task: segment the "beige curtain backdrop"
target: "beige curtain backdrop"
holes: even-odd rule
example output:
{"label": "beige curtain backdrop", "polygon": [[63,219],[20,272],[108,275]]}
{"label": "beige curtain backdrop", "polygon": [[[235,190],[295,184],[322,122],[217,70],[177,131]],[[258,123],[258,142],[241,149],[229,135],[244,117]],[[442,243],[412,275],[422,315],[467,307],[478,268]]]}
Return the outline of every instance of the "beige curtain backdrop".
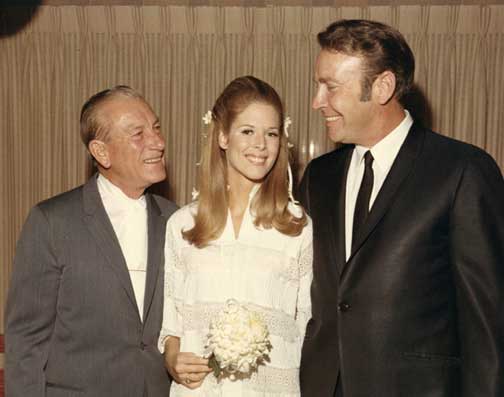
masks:
{"label": "beige curtain backdrop", "polygon": [[[31,23],[18,33],[0,38],[0,333],[3,333],[4,305],[17,237],[28,211],[36,202],[79,185],[86,180],[89,163],[78,133],[79,110],[87,97],[100,90],[118,84],[126,84],[141,90],[160,116],[167,142],[169,196],[181,206],[191,200],[203,129],[201,117],[210,107],[227,82],[240,75],[253,74],[271,83],[285,100],[288,115],[292,118],[291,138],[298,177],[309,160],[333,148],[327,139],[321,117],[309,108],[314,91],[313,64],[318,50],[315,35],[328,24],[337,18],[367,18],[379,20],[395,26],[405,35],[416,55],[418,95],[411,99],[410,109],[433,128],[447,135],[478,145],[491,153],[502,168],[504,164],[503,112],[504,94],[504,5],[376,5],[360,7],[341,6],[311,7],[305,6],[233,7],[134,5],[111,6],[95,5],[45,5],[40,8]],[[12,23],[22,10],[3,9],[1,23]]]}

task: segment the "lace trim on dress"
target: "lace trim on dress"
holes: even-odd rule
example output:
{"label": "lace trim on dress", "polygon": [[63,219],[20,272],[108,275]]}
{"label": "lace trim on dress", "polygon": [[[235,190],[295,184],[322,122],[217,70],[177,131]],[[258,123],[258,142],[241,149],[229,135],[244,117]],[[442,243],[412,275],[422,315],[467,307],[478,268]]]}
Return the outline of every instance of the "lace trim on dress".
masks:
{"label": "lace trim on dress", "polygon": [[300,275],[301,279],[303,277],[312,271],[313,261],[313,248],[312,244],[310,244],[302,250],[299,260],[299,267]]}
{"label": "lace trim on dress", "polygon": [[301,323],[304,321],[306,324],[311,316],[311,308],[298,308],[296,314],[296,320]]}
{"label": "lace trim on dress", "polygon": [[186,267],[184,263],[180,258],[176,250],[175,238],[173,234],[172,230],[168,230],[165,243],[166,247],[165,252],[165,294],[166,298],[171,298],[175,299],[174,293],[175,283],[175,272],[179,271],[184,272],[186,271]]}
{"label": "lace trim on dress", "polygon": [[[281,311],[263,307],[258,305],[250,304],[245,304],[249,309],[258,313],[267,324],[270,334],[276,335],[289,342],[295,342],[300,336],[294,319],[289,315]],[[184,331],[193,330],[204,330],[208,328],[210,322],[224,306],[222,303],[200,303],[202,304],[185,305],[181,308],[184,318]]]}
{"label": "lace trim on dress", "polygon": [[[281,395],[292,394],[299,394],[299,369],[295,368],[291,368],[285,369],[262,365],[260,365],[252,374],[243,376],[236,376],[236,381],[243,382],[246,389],[253,390],[258,392],[277,393]],[[206,381],[210,388],[219,388],[219,382],[213,375],[209,375]]]}
{"label": "lace trim on dress", "polygon": [[303,249],[299,258],[290,258],[288,266],[285,270],[281,275],[282,278],[292,281],[297,281],[312,271],[313,253],[312,246],[311,244]]}
{"label": "lace trim on dress", "polygon": [[169,264],[182,271],[186,271],[186,267],[184,263],[181,259],[177,251],[176,237],[174,235],[172,230],[168,230],[166,238],[165,263]]}

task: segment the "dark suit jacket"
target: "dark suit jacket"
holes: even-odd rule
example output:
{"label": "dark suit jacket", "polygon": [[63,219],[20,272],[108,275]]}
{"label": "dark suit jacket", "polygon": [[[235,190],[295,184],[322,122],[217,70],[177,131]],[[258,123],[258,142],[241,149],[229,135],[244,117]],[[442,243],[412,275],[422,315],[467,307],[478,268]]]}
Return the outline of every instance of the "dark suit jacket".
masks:
{"label": "dark suit jacket", "polygon": [[491,157],[482,150],[423,129],[414,123],[375,201],[367,221],[356,238],[357,244],[349,259],[345,262],[345,193],[346,177],[353,146],[344,146],[311,162],[306,170],[301,187],[302,202],[314,221],[314,278],[312,286],[312,319],[308,325],[301,361],[301,387],[303,397],[332,397],[339,373],[345,397],[504,397],[504,234],[504,183],[500,170]]}
{"label": "dark suit jacket", "polygon": [[174,204],[158,196],[146,195],[148,215],[148,258],[143,323],[140,318],[129,274],[120,246],[99,195],[94,176],[87,184],[41,203],[33,208],[24,226],[17,246],[6,311],[6,360],[5,364],[6,392],[8,397],[145,397],[168,397],[170,382],[164,367],[163,358],[156,347],[162,319],[165,227],[167,219],[176,208]]}

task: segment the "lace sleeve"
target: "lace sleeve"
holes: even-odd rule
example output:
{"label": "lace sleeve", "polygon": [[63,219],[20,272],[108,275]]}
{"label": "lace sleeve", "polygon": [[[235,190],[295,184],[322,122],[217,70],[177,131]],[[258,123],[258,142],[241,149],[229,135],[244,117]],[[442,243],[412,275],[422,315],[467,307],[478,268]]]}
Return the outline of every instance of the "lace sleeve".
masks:
{"label": "lace sleeve", "polygon": [[305,235],[303,240],[303,244],[299,259],[299,267],[300,277],[297,301],[296,318],[296,322],[302,339],[304,339],[305,331],[308,320],[311,318],[311,302],[310,291],[313,275],[312,265],[313,259],[312,232],[311,223],[305,228],[309,229],[304,231]]}
{"label": "lace sleeve", "polygon": [[169,220],[166,230],[165,251],[164,286],[164,297],[162,326],[158,342],[158,349],[164,354],[164,346],[166,339],[170,336],[176,336],[180,338],[182,331],[181,292],[185,276],[185,268],[183,263],[178,254],[178,239],[174,227]]}

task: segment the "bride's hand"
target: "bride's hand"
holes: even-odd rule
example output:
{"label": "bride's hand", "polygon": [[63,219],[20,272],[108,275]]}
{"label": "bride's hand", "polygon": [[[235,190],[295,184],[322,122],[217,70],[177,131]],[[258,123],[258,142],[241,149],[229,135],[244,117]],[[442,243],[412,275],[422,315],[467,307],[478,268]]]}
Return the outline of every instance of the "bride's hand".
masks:
{"label": "bride's hand", "polygon": [[176,337],[169,337],[165,343],[165,367],[176,382],[185,386],[190,389],[195,389],[201,386],[205,377],[213,370],[208,365],[208,359],[203,358],[189,352],[180,352],[180,338]]}

